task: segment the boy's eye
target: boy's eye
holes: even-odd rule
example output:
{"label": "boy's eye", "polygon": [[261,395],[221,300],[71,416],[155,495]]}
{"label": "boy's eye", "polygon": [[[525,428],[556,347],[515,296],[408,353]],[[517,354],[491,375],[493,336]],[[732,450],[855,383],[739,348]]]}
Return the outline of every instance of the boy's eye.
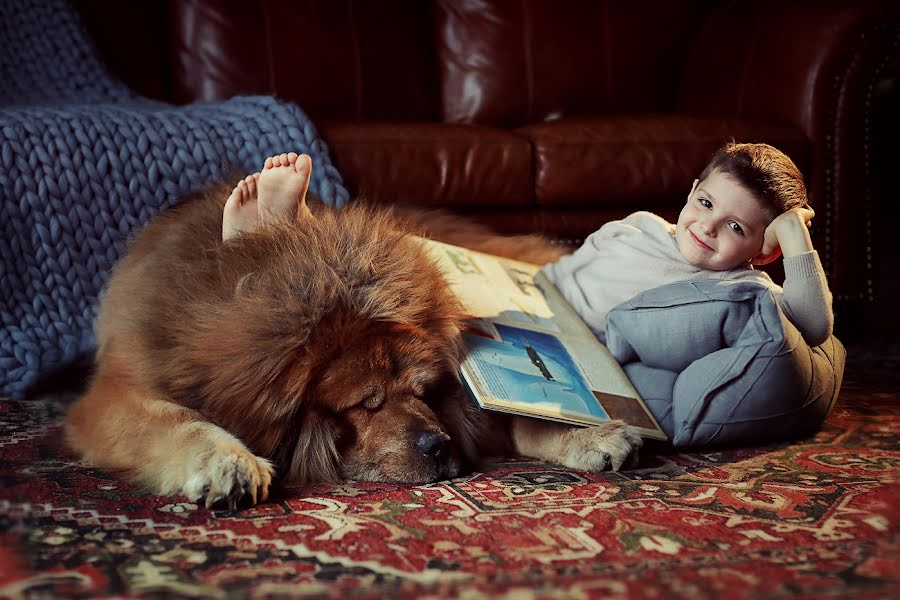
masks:
{"label": "boy's eye", "polygon": [[711,202],[708,199],[700,197],[699,199],[699,203],[703,206],[707,208],[711,208],[712,206]]}
{"label": "boy's eye", "polygon": [[734,231],[739,234],[743,234],[743,230],[739,224],[735,222],[729,222],[729,227]]}

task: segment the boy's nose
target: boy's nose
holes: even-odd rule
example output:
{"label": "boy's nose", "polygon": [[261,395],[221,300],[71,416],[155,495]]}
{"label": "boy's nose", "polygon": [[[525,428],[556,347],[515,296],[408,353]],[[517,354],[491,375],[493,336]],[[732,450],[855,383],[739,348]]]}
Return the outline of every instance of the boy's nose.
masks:
{"label": "boy's nose", "polygon": [[703,220],[700,224],[701,229],[704,234],[710,237],[715,237],[716,233],[716,228],[715,223],[708,220]]}

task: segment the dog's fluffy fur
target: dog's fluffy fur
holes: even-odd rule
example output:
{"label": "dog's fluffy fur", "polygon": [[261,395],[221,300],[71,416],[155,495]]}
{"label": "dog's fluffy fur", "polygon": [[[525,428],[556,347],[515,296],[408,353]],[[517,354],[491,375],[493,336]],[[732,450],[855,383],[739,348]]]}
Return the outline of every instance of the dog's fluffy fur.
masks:
{"label": "dog's fluffy fur", "polygon": [[351,479],[424,482],[453,477],[486,456],[519,453],[589,470],[620,467],[640,444],[640,438],[618,421],[603,427],[577,429],[525,419],[495,417],[475,409],[457,380],[462,310],[439,271],[409,231],[428,232],[445,241],[540,263],[557,258],[564,251],[536,236],[500,237],[459,217],[415,211],[393,213],[356,204],[337,212],[314,202],[315,219],[276,223],[224,243],[220,235],[225,186],[216,186],[158,217],[136,236],[126,257],[118,265],[103,298],[97,324],[97,369],[88,392],[72,406],[66,428],[68,444],[92,464],[119,472],[161,494],[180,494],[212,504],[223,499],[233,506],[245,495],[253,502],[266,498],[273,476],[288,484]]}

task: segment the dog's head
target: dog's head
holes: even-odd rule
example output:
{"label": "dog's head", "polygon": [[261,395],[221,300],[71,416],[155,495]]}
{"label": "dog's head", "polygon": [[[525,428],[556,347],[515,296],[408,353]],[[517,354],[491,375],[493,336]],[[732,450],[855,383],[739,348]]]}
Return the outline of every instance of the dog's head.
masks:
{"label": "dog's head", "polygon": [[452,390],[458,386],[452,370],[456,366],[455,342],[424,328],[396,323],[363,323],[357,328],[350,326],[342,332],[343,336],[330,350],[339,350],[332,358],[313,362],[323,366],[309,383],[306,399],[314,408],[305,414],[306,421],[291,461],[292,476],[300,480],[316,479],[310,468],[327,471],[328,464],[313,465],[308,459],[312,440],[316,440],[320,451],[326,447],[340,458],[334,462],[342,478],[376,481],[426,482],[453,477],[459,473],[460,459],[458,449],[446,425],[440,420],[441,404],[453,398]]}
{"label": "dog's head", "polygon": [[229,304],[227,335],[223,335],[213,373],[215,394],[206,394],[205,411],[247,443],[255,453],[274,459],[280,476],[289,484],[348,479],[379,481],[428,482],[458,475],[461,460],[451,429],[442,420],[442,404],[459,400],[460,384],[457,378],[462,310],[439,270],[418,241],[397,229],[397,222],[381,213],[353,206],[333,213],[326,212],[305,226],[262,231],[228,250],[245,254],[224,259],[227,265],[259,261],[251,274],[235,274],[236,301]]}

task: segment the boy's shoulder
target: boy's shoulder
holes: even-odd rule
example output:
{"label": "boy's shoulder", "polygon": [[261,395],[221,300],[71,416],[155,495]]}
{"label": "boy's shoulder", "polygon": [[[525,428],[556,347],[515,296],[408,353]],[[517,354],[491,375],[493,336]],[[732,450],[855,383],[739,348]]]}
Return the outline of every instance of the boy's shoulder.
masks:
{"label": "boy's shoulder", "polygon": [[663,233],[670,234],[674,232],[675,226],[656,214],[646,211],[639,211],[632,213],[622,220],[622,223],[633,226],[642,231],[650,233]]}
{"label": "boy's shoulder", "polygon": [[670,225],[670,223],[658,215],[648,211],[637,211],[625,217],[624,221],[635,223],[646,223]]}
{"label": "boy's shoulder", "polygon": [[630,214],[622,219],[608,222],[589,237],[595,244],[603,240],[621,237],[650,237],[654,239],[664,240],[674,235],[675,226],[669,223],[665,219],[647,211],[639,211]]}

